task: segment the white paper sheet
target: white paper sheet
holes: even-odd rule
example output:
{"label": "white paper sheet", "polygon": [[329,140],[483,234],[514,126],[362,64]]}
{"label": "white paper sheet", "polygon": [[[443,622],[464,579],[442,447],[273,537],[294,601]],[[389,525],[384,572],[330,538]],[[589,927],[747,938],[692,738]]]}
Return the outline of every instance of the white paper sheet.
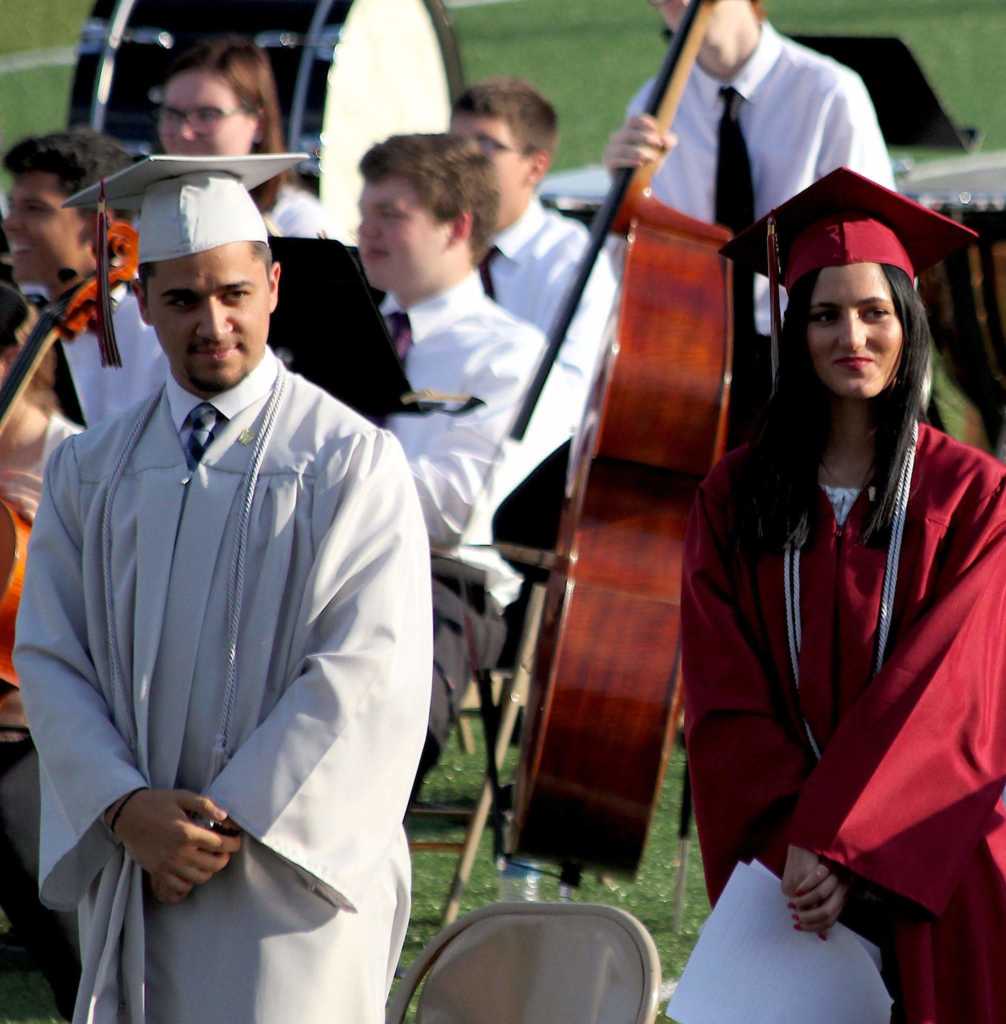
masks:
{"label": "white paper sheet", "polygon": [[892,1003],[869,951],[875,949],[841,924],[833,927],[824,943],[814,934],[796,931],[779,880],[762,866],[739,864],[705,924],[666,1012],[679,1024],[849,1024],[889,1024]]}

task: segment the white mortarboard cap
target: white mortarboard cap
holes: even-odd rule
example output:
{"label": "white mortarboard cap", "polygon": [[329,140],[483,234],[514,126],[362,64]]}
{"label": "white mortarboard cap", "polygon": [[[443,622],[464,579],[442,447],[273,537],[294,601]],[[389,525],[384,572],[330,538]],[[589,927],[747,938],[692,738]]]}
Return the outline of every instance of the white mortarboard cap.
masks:
{"label": "white mortarboard cap", "polygon": [[[201,157],[151,156],[105,179],[104,188],[109,207],[121,209],[139,209],[140,263],[156,262],[191,255],[237,241],[268,241],[266,225],[248,190],[308,158],[305,153],[288,154],[266,154],[241,157]],[[96,184],[70,197],[63,205],[70,207],[98,206],[101,184]]]}

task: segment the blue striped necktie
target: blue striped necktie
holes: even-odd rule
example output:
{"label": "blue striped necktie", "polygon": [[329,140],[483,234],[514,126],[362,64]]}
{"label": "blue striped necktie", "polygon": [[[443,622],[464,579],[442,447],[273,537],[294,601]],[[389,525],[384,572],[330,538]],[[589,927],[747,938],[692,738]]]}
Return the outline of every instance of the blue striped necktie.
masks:
{"label": "blue striped necktie", "polygon": [[216,425],[223,417],[212,404],[204,402],[193,408],[187,417],[191,429],[186,448],[186,453],[189,470],[194,470],[201,460],[207,449],[212,442]]}

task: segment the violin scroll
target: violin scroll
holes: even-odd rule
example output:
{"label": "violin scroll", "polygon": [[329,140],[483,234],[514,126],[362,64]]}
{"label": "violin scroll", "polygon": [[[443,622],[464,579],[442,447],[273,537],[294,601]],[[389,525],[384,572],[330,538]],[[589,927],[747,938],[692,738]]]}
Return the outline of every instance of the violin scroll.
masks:
{"label": "violin scroll", "polygon": [[[109,289],[120,283],[131,281],[137,273],[139,252],[139,237],[135,227],[123,221],[114,221],[108,226],[109,276]],[[91,278],[81,285],[71,298],[56,328],[62,340],[70,341],[86,330],[95,317],[99,295],[99,283],[96,278]]]}

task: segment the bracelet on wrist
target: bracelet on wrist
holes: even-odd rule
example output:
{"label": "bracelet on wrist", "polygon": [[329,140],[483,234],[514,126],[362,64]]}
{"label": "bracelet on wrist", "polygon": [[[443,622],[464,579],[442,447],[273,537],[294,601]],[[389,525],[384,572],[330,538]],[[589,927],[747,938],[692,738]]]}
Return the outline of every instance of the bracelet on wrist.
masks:
{"label": "bracelet on wrist", "polygon": [[138,787],[124,796],[120,801],[117,808],[115,810],[108,827],[111,832],[115,835],[115,827],[125,807],[132,798],[138,793],[145,790],[148,787]]}

